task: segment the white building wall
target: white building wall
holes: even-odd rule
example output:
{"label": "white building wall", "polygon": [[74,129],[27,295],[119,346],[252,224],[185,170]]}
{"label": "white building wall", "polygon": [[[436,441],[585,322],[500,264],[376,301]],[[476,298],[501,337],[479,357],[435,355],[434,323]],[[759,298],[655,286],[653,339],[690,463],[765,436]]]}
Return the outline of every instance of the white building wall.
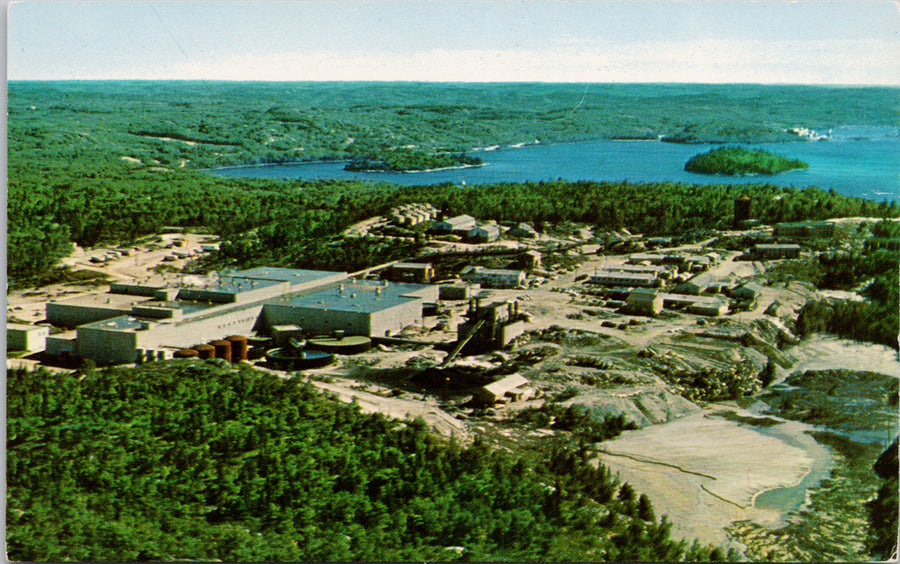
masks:
{"label": "white building wall", "polygon": [[254,306],[239,308],[219,313],[213,316],[173,323],[163,323],[153,324],[150,329],[138,331],[138,348],[153,349],[165,347],[180,348],[185,348],[223,338],[232,335],[247,335],[251,333],[264,307],[260,304]]}
{"label": "white building wall", "polygon": [[[296,325],[302,328],[305,332],[313,334],[327,334],[337,330],[345,331],[347,335],[383,336],[395,334],[405,327],[421,321],[422,315],[422,300],[412,299],[405,303],[373,312],[330,310],[318,308],[270,304],[266,304],[263,316],[267,327],[279,325]],[[433,289],[436,296],[437,287]]]}
{"label": "white building wall", "polygon": [[502,326],[501,331],[501,342],[502,346],[506,346],[508,344],[514,339],[521,335],[525,332],[527,325],[524,321],[519,321]]}
{"label": "white building wall", "polygon": [[282,325],[297,325],[309,334],[327,334],[337,330],[343,330],[349,335],[370,335],[370,314],[365,312],[340,311],[298,306],[281,306],[268,304],[265,309],[264,317],[267,326]]}
{"label": "white building wall", "polygon": [[[422,318],[422,302],[417,300],[412,301],[379,311],[374,313],[371,318],[369,332],[367,336],[387,336],[397,334],[405,327],[421,322]],[[433,289],[437,290],[436,285]]]}

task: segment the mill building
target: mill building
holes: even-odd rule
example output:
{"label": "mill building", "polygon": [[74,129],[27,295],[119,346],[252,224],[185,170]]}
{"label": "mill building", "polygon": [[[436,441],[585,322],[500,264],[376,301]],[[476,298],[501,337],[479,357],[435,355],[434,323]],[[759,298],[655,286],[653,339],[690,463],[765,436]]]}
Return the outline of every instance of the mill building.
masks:
{"label": "mill building", "polygon": [[47,303],[47,320],[70,331],[46,336],[46,351],[48,355],[87,358],[99,364],[133,363],[139,356],[166,358],[178,349],[231,336],[255,333],[271,335],[274,327],[294,326],[303,334],[313,336],[341,330],[345,335],[388,336],[421,321],[424,303],[438,300],[438,286],[352,279],[344,272],[320,271],[262,267],[218,277],[212,276],[199,283],[174,286],[154,286],[135,284],[113,284],[107,294]]}

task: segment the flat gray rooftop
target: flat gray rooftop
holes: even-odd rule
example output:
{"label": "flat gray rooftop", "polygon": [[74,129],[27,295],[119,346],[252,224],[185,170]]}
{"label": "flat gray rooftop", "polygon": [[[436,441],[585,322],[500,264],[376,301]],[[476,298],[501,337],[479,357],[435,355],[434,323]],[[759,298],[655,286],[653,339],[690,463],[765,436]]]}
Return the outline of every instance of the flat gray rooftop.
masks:
{"label": "flat gray rooftop", "polygon": [[123,309],[152,299],[151,297],[126,294],[112,293],[99,293],[58,300],[52,300],[47,303],[69,306],[73,306],[88,307],[102,309]]}
{"label": "flat gray rooftop", "polygon": [[116,331],[131,330],[139,329],[144,322],[132,316],[121,316],[80,326],[79,328],[103,329]]}
{"label": "flat gray rooftop", "polygon": [[203,290],[211,292],[218,292],[230,294],[237,294],[282,283],[283,281],[279,280],[233,276],[223,277],[215,284],[211,284],[207,286],[194,288],[198,290]]}
{"label": "flat gray rooftop", "polygon": [[273,299],[265,303],[326,310],[349,312],[372,313],[400,305],[411,301],[422,300],[422,298],[407,295],[412,292],[424,289],[428,285],[392,283],[386,286],[382,282],[372,281],[355,281],[325,288],[312,294],[286,296],[281,299]]}
{"label": "flat gray rooftop", "polygon": [[230,276],[234,278],[248,278],[260,280],[275,280],[283,282],[286,281],[293,285],[303,284],[329,278],[340,275],[346,275],[345,272],[296,269],[273,267],[259,267],[251,269],[245,270],[233,273]]}
{"label": "flat gray rooftop", "polygon": [[143,307],[151,307],[181,310],[184,315],[187,315],[209,309],[218,306],[210,305],[200,302],[183,300],[171,300],[167,301],[161,300],[151,300],[138,304]]}

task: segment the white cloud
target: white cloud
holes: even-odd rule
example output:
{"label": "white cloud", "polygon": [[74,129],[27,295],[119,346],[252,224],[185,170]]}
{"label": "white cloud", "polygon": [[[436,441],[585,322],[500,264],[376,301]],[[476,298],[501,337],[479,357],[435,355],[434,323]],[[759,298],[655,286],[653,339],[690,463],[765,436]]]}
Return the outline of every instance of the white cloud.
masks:
{"label": "white cloud", "polygon": [[625,44],[595,43],[591,45],[574,44],[547,49],[463,50],[432,49],[411,53],[324,50],[296,53],[250,53],[226,60],[202,60],[169,67],[144,78],[239,80],[351,80],[486,81],[601,82],[734,82],[899,85],[900,78],[900,42],[873,40],[774,42],[727,40],[706,40],[682,42],[636,42]]}

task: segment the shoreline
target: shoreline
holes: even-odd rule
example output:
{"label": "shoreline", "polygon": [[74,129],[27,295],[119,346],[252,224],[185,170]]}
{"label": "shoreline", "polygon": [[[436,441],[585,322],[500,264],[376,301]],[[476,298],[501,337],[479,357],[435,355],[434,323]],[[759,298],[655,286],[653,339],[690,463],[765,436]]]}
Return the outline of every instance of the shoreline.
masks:
{"label": "shoreline", "polygon": [[[523,142],[507,145],[475,146],[465,152],[494,152],[512,149],[525,149],[545,145],[549,146],[588,142],[614,141],[619,142],[654,143],[673,143],[662,136],[648,138],[609,136],[602,135],[583,138],[577,138],[546,141]],[[223,170],[277,166],[311,165],[335,163],[350,163],[352,158],[319,158],[321,159],[260,163],[224,165],[210,168],[200,168],[195,170],[202,172],[212,172]],[[743,141],[702,140],[684,144],[697,145],[712,145],[732,143],[752,145],[766,143],[803,141],[800,137],[795,140],[772,141],[762,140],[749,142]],[[369,169],[349,172],[394,172],[398,173],[421,172],[432,172],[484,166],[490,163],[483,163],[479,165],[468,165],[457,167],[448,167],[433,169],[426,169],[411,171],[388,171],[377,169]],[[694,173],[707,176],[720,176],[701,173]]]}
{"label": "shoreline", "polygon": [[374,169],[369,169],[351,170],[343,169],[349,172],[376,173],[387,173],[410,174],[435,172],[451,170],[459,170],[473,168],[480,168],[485,166],[489,163],[482,163],[478,164],[471,164],[438,168],[430,169],[400,170]]}

